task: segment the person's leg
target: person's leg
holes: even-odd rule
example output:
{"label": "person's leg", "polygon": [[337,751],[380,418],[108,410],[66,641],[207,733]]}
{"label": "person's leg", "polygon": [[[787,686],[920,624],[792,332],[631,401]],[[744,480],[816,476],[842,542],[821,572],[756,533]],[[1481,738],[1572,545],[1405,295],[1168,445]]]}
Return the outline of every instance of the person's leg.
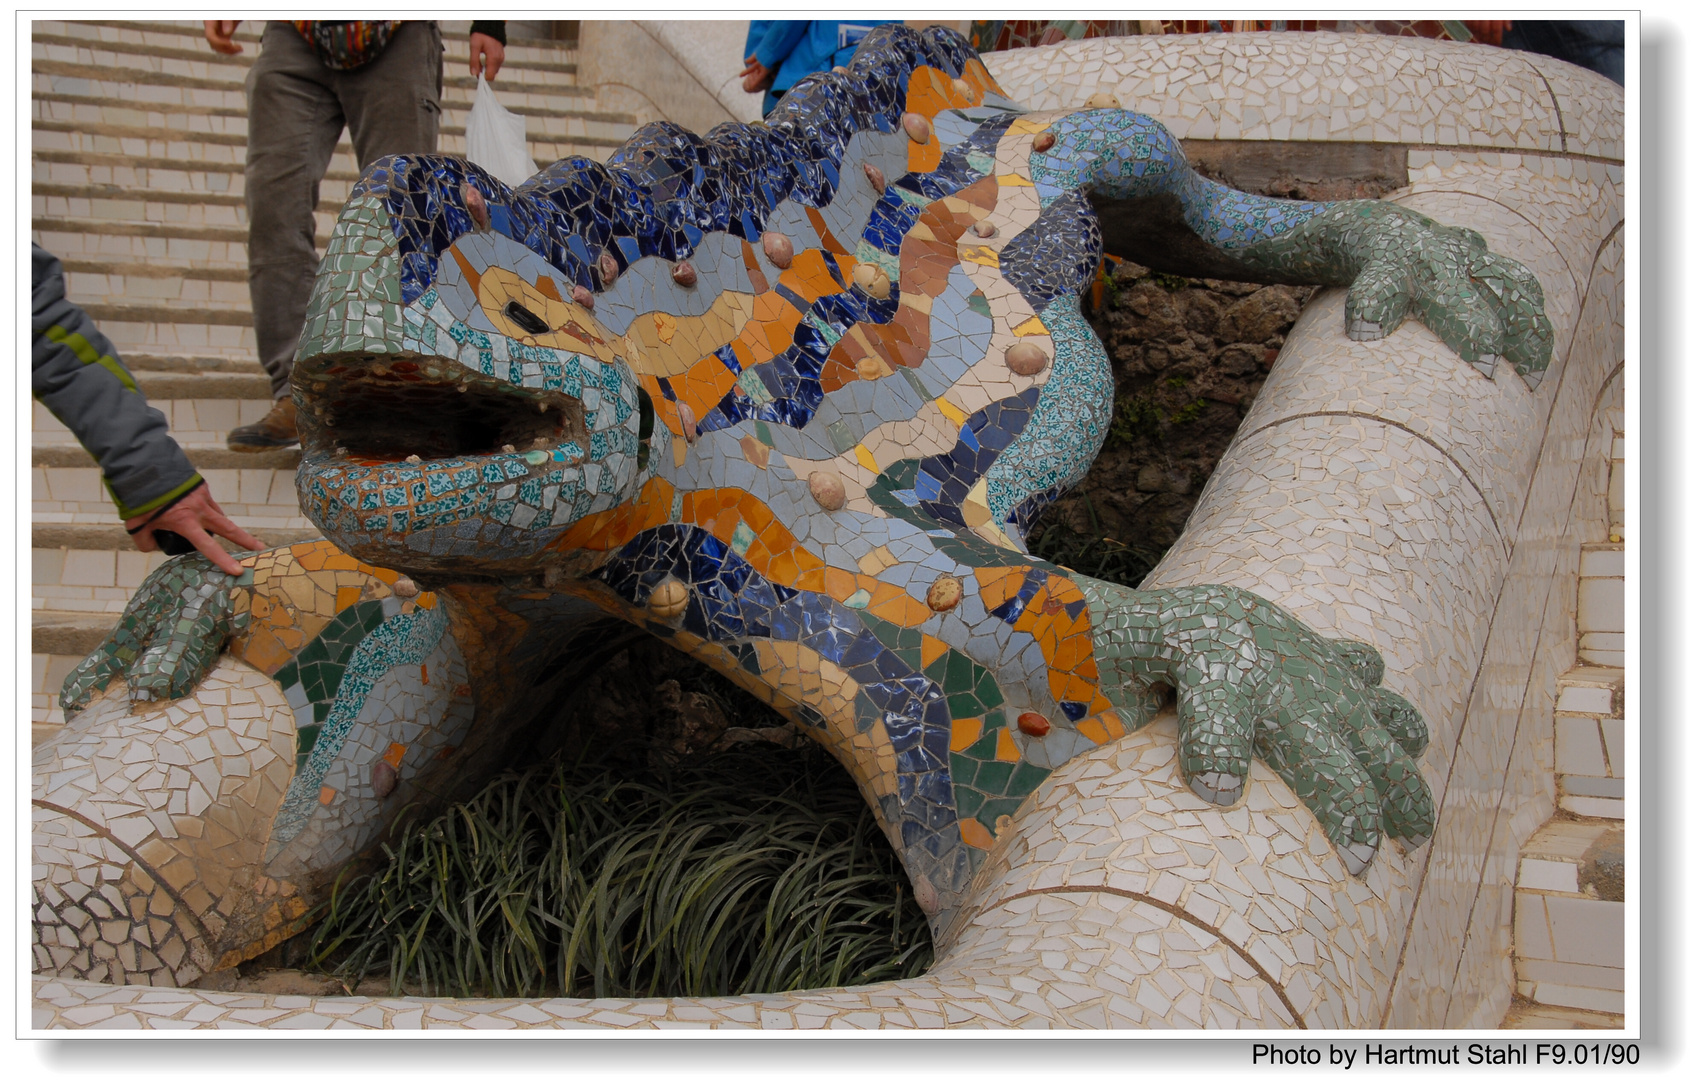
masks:
{"label": "person's leg", "polygon": [[[249,279],[257,348],[275,399],[287,399],[290,373],[318,262],[314,214],[320,187],[345,119],[330,84],[332,72],[321,64],[305,40],[285,23],[271,23],[263,34],[262,49],[247,79],[249,138],[245,174],[245,200],[249,221]],[[293,413],[233,431],[227,441],[235,449],[263,449],[295,442]]]}
{"label": "person's leg", "polygon": [[347,120],[359,168],[364,170],[379,157],[394,154],[435,154],[439,133],[443,71],[443,44],[436,21],[408,21],[399,26],[381,56],[361,68],[337,74],[335,86]]}

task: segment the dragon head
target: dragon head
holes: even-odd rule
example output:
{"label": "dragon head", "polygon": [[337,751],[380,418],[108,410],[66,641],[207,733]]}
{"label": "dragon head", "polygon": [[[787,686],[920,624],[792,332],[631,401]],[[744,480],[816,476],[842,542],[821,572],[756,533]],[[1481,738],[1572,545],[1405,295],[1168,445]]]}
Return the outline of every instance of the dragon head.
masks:
{"label": "dragon head", "polygon": [[614,335],[597,320],[588,286],[511,237],[510,207],[523,201],[475,166],[447,157],[394,157],[371,166],[341,213],[316,282],[292,380],[304,453],[297,480],[302,509],[327,537],[363,561],[404,571],[428,582],[528,575],[569,561],[557,543],[578,520],[629,501],[646,478],[652,428],[650,407]]}

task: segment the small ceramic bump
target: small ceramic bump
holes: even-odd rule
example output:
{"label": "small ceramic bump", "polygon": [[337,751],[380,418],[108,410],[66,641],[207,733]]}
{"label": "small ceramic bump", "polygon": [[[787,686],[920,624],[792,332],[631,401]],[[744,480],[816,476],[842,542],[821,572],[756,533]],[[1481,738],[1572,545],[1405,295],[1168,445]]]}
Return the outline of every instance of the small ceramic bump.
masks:
{"label": "small ceramic bump", "polygon": [[686,609],[689,597],[688,589],[682,582],[672,576],[663,578],[651,592],[648,601],[648,608],[653,615],[661,619],[668,620],[679,617]]}
{"label": "small ceramic bump", "polygon": [[1044,152],[1052,148],[1058,140],[1052,131],[1043,131],[1035,136],[1033,143],[1034,152]]}
{"label": "small ceramic bump", "polygon": [[1007,349],[1005,355],[1006,365],[1013,373],[1022,376],[1032,376],[1038,374],[1046,368],[1049,359],[1047,353],[1038,345],[1031,341],[1020,341]]}
{"label": "small ceramic bump", "polygon": [[602,253],[599,260],[600,274],[603,282],[606,287],[614,282],[619,273],[619,266],[614,256],[607,251]]}
{"label": "small ceramic bump", "polygon": [[762,248],[767,259],[779,269],[787,269],[791,265],[794,255],[794,247],[792,241],[784,234],[769,230],[762,235]]}
{"label": "small ceramic bump", "polygon": [[698,419],[691,407],[684,402],[676,402],[676,409],[686,440],[690,444],[694,443],[699,439]]}
{"label": "small ceramic bump", "polygon": [[977,237],[988,238],[995,236],[998,232],[998,228],[989,220],[985,218],[977,221],[972,225],[971,230]]}
{"label": "small ceramic bump", "polygon": [[[572,291],[573,300],[582,307],[590,309],[594,306],[595,300],[594,295],[587,287],[577,284]],[[465,387],[458,387],[461,389],[465,391]]]}
{"label": "small ceramic bump", "polygon": [[853,285],[877,300],[887,299],[891,292],[891,281],[885,271],[875,264],[869,263],[860,263],[855,269],[853,275]]}
{"label": "small ceramic bump", "polygon": [[958,605],[964,594],[963,586],[959,579],[951,575],[944,574],[931,583],[926,595],[926,602],[931,609],[937,612],[944,612],[952,609]]}
{"label": "small ceramic bump", "polygon": [[857,360],[856,369],[859,377],[865,380],[873,380],[879,378],[883,372],[883,366],[875,357],[866,355]]}
{"label": "small ceramic bump", "polygon": [[866,163],[863,167],[866,178],[874,189],[878,191],[885,191],[887,184],[883,171],[875,165]]}
{"label": "small ceramic bump", "polygon": [[1046,736],[1051,728],[1051,724],[1046,717],[1039,713],[1032,711],[1026,711],[1021,713],[1017,719],[1017,726],[1020,732],[1029,736],[1038,738]]}
{"label": "small ceramic bump", "polygon": [[512,444],[502,444],[501,449],[502,453],[511,454],[516,451],[516,447]]}
{"label": "small ceramic bump", "polygon": [[418,464],[423,460],[418,454],[410,454],[404,459],[406,463],[414,464]]}
{"label": "small ceramic bump", "polygon": [[690,262],[682,261],[673,265],[671,272],[671,276],[675,283],[684,288],[693,288],[697,282],[697,271]]}
{"label": "small ceramic bump", "polygon": [[973,92],[972,88],[968,82],[962,78],[954,78],[951,83],[952,88],[956,95],[967,99],[973,97]]}
{"label": "small ceramic bump", "polygon": [[489,209],[482,195],[472,184],[466,184],[463,189],[464,202],[471,218],[480,230],[490,229],[490,216]]}
{"label": "small ceramic bump", "polygon": [[373,764],[371,776],[371,784],[375,795],[382,800],[394,792],[398,781],[398,774],[396,769],[388,762],[381,759]]}
{"label": "small ceramic bump", "polygon": [[1102,91],[1091,95],[1085,104],[1085,108],[1096,109],[1118,109],[1122,107],[1117,98],[1110,93]]}
{"label": "small ceramic bump", "polygon": [[420,590],[418,585],[410,577],[400,575],[391,587],[393,594],[402,599],[410,599],[419,595]]}
{"label": "small ceramic bump", "polygon": [[902,116],[902,125],[908,138],[914,143],[925,144],[929,142],[933,136],[933,124],[928,118],[918,113],[908,112]]}
{"label": "small ceramic bump", "polygon": [[815,501],[826,510],[835,511],[842,508],[846,501],[846,493],[844,483],[838,475],[826,472],[817,471],[809,474],[808,480],[810,493]]}

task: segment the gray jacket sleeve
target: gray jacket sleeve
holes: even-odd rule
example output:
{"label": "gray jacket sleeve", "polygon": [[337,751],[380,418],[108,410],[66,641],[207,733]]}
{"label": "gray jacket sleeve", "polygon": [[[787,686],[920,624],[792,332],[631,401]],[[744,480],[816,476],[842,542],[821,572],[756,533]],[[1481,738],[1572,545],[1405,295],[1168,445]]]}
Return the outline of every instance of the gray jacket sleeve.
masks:
{"label": "gray jacket sleeve", "polygon": [[82,309],[67,300],[60,260],[38,245],[32,245],[32,394],[68,427],[99,464],[107,487],[123,519],[139,516],[179,498],[202,481],[170,433],[165,415],[148,405],[129,372],[115,354],[111,344]]}

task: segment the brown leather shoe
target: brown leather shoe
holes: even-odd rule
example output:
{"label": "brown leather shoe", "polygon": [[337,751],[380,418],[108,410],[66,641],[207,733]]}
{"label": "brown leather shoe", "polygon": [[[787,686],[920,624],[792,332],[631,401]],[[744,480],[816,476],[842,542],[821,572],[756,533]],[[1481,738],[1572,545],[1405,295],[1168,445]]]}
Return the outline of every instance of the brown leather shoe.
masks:
{"label": "brown leather shoe", "polygon": [[267,416],[255,423],[233,429],[227,436],[227,446],[231,451],[246,452],[261,452],[295,445],[298,441],[296,418],[296,407],[291,397],[277,400]]}

